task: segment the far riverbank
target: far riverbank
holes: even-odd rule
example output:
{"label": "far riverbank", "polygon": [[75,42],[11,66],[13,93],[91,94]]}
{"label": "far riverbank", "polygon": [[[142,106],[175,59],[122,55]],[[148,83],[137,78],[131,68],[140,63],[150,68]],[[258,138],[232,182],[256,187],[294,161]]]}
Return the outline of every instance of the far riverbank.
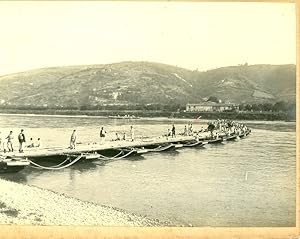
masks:
{"label": "far riverbank", "polygon": [[78,116],[96,116],[106,118],[109,116],[115,116],[119,115],[121,116],[128,115],[137,117],[148,118],[155,118],[159,117],[170,118],[180,118],[195,119],[201,116],[201,119],[220,119],[243,120],[251,120],[274,121],[295,121],[296,115],[292,114],[289,112],[229,112],[186,112],[182,111],[178,112],[167,111],[147,110],[82,110],[43,109],[32,109],[28,110],[20,109],[0,109],[0,114],[18,114],[51,115]]}

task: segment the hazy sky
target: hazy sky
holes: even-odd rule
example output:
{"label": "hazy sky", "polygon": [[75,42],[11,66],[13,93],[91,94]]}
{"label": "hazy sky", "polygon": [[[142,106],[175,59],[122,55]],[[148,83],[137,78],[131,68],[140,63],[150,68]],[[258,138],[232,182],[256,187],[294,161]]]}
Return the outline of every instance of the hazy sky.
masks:
{"label": "hazy sky", "polygon": [[125,61],[151,61],[165,63],[191,69],[205,70],[225,66],[242,64],[246,62],[250,64],[296,64],[296,30],[295,5],[291,3],[229,3],[169,2],[100,2],[96,1],[86,2],[82,1],[62,2],[6,2],[0,1],[0,75],[36,68],[65,65],[101,64]]}

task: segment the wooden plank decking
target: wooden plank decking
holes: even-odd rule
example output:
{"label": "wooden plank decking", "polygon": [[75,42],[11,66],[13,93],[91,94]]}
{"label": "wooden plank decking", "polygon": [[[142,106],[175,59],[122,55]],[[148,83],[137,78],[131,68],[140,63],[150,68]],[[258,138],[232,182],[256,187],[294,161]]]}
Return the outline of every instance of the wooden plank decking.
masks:
{"label": "wooden plank decking", "polygon": [[141,147],[151,145],[167,143],[176,143],[184,141],[192,140],[195,138],[192,136],[177,136],[174,138],[169,137],[168,139],[165,137],[154,138],[144,139],[138,139],[134,141],[108,141],[102,144],[98,143],[94,144],[80,144],[76,145],[76,149],[72,149],[65,147],[60,147],[38,148],[25,148],[23,153],[15,152],[9,152],[5,153],[1,152],[0,156],[8,157],[25,158],[32,158],[54,156],[58,155],[79,154],[89,152],[93,152],[97,151],[115,149],[126,148],[130,148]]}

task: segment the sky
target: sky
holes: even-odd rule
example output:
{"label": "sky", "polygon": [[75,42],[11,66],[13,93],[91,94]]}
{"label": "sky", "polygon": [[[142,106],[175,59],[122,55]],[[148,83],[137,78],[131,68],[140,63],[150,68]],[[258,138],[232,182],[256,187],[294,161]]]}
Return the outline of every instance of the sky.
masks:
{"label": "sky", "polygon": [[162,2],[126,2],[74,1],[68,2],[58,1],[46,2],[0,1],[0,75],[46,67],[71,65],[104,64],[125,61],[145,61],[165,63],[193,70],[207,70],[225,66],[243,64],[296,64],[296,27],[295,4],[291,3],[246,3]]}

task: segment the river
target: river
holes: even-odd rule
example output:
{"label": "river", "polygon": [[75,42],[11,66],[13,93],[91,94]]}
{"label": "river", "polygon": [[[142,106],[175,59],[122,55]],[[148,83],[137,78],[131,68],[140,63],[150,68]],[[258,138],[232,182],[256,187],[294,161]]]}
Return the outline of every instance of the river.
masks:
{"label": "river", "polygon": [[[0,175],[4,178],[26,184],[48,189],[83,200],[116,207],[124,210],[164,221],[170,221],[176,225],[231,227],[280,227],[295,226],[296,218],[296,135],[294,122],[278,122],[250,121],[245,123],[252,129],[252,133],[246,138],[217,145],[207,145],[202,148],[187,148],[172,152],[146,154],[137,158],[128,158],[107,163],[91,162],[83,162],[59,171],[46,171],[28,168],[16,174]],[[27,141],[32,137],[34,141],[40,136],[43,146],[68,145],[69,139],[73,129],[77,129],[78,141],[82,143],[99,142],[99,129],[103,125],[108,133],[108,140],[114,136],[116,131],[129,133],[130,124],[134,126],[136,137],[161,135],[166,133],[174,122],[177,132],[182,132],[185,124],[193,122],[195,131],[206,126],[207,120],[142,119],[136,120],[120,120],[106,119],[99,117],[82,117],[14,115],[0,115],[0,129],[3,138],[7,136],[9,130],[13,130],[16,139],[20,129],[24,128]]]}

